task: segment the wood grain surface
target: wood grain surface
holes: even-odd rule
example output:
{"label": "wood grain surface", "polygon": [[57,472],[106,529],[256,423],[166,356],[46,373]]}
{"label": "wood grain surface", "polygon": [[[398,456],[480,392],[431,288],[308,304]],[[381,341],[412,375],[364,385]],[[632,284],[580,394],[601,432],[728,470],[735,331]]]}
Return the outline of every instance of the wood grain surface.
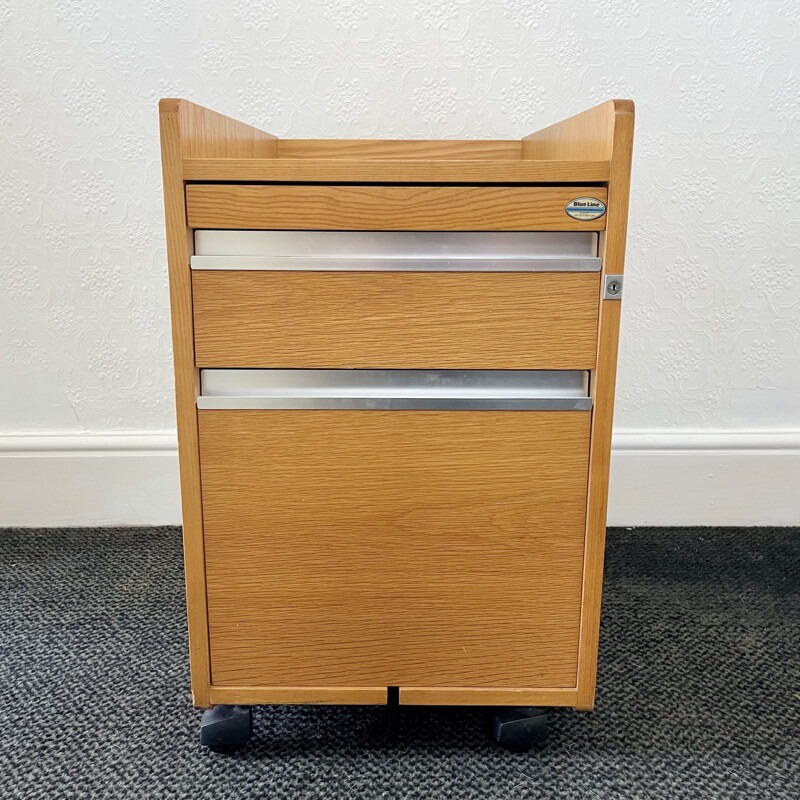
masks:
{"label": "wood grain surface", "polygon": [[[346,157],[338,152],[326,157],[303,156],[299,157],[223,159],[201,158],[185,159],[183,164],[185,179],[193,181],[295,181],[299,182],[336,181],[376,183],[381,182],[474,183],[582,183],[608,180],[609,161],[551,160],[534,160],[515,158],[504,160],[489,158],[481,161],[478,155],[466,154],[433,159],[415,158],[413,150],[402,157],[399,153],[370,159]],[[287,141],[281,140],[279,147],[283,147]],[[521,143],[515,142],[518,151]]]}
{"label": "wood grain surface", "polygon": [[541,688],[453,687],[400,687],[399,694],[400,705],[461,705],[484,706],[572,706],[576,703],[577,692],[576,688],[559,688],[553,689]]}
{"label": "wood grain surface", "polygon": [[405,139],[280,139],[276,155],[281,159],[312,160],[342,159],[354,162],[380,160],[378,161],[394,160],[402,162],[417,161],[462,160],[475,161],[507,161],[521,159],[521,140],[445,140]]}
{"label": "wood grain surface", "polygon": [[212,676],[214,685],[367,687],[374,686],[572,688],[576,683],[590,412],[568,412],[199,411]]}
{"label": "wood grain surface", "polygon": [[[599,321],[597,365],[591,380],[591,393],[594,400],[592,423],[583,595],[577,708],[591,709],[594,705],[597,668],[611,447],[621,306],[621,300],[602,300]],[[601,237],[601,252],[603,259],[603,274],[622,274],[624,269],[634,125],[634,104],[630,101],[609,101],[613,116],[611,128],[612,176],[609,186],[608,229]]]}
{"label": "wood grain surface", "polygon": [[202,271],[193,272],[193,287],[197,365],[205,367],[355,368],[592,369],[595,363],[599,277],[598,273],[463,273],[232,271]]}
{"label": "wood grain surface", "polygon": [[592,108],[522,138],[522,159],[542,160],[559,159],[579,159],[604,161],[608,164],[612,157],[614,134],[618,104],[631,101],[621,101],[609,100]]}
{"label": "wood grain surface", "polygon": [[179,461],[181,488],[182,520],[192,692],[194,705],[203,707],[209,705],[210,669],[206,607],[205,576],[197,420],[195,402],[199,389],[199,371],[195,368],[190,262],[194,238],[186,225],[184,184],[182,179],[180,157],[182,120],[180,103],[162,100],[160,111],[161,145],[173,350]]}
{"label": "wood grain surface", "polygon": [[574,220],[566,214],[565,207],[572,199],[586,195],[606,201],[606,191],[603,187],[577,186],[370,186],[235,184],[197,184],[186,185],[188,224],[194,228],[390,230],[548,230],[599,231],[605,227],[605,216],[591,221]]}
{"label": "wood grain surface", "polygon": [[384,705],[387,701],[387,686],[344,687],[327,686],[212,686],[210,690],[210,699],[213,704],[267,705],[272,704],[335,705]]}
{"label": "wood grain surface", "polygon": [[[226,159],[271,158],[277,155],[278,139],[270,134],[234,119],[186,100],[173,98],[166,98],[159,101],[160,114],[173,114],[177,120],[176,143],[181,159]],[[179,173],[184,169],[180,159],[175,165]],[[181,180],[185,179],[185,175],[180,175]]]}

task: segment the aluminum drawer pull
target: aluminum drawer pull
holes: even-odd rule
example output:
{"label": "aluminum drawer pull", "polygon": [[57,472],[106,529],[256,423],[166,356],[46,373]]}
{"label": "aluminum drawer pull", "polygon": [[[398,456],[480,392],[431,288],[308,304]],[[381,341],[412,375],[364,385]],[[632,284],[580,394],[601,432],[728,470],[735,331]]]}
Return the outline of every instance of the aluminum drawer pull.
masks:
{"label": "aluminum drawer pull", "polygon": [[328,409],[385,410],[591,410],[592,401],[588,394],[588,373],[580,371],[451,370],[272,370],[203,369],[201,373],[201,394],[197,399],[198,409]]}
{"label": "aluminum drawer pull", "polygon": [[337,271],[431,272],[600,272],[600,258],[514,258],[494,259],[468,258],[451,259],[393,258],[322,258],[243,256],[191,256],[191,266],[192,270],[240,270]]}
{"label": "aluminum drawer pull", "polygon": [[293,270],[318,271],[547,272],[600,271],[601,259],[597,257],[597,235],[593,233],[537,232],[420,232],[310,231],[304,232],[272,231],[197,230],[195,234],[195,254],[191,259],[191,268],[197,270]]}
{"label": "aluminum drawer pull", "polygon": [[443,398],[337,397],[331,396],[311,397],[287,396],[277,397],[234,396],[220,397],[198,396],[197,409],[283,409],[340,410],[479,410],[512,411],[556,410],[563,411],[587,411],[592,409],[592,398]]}

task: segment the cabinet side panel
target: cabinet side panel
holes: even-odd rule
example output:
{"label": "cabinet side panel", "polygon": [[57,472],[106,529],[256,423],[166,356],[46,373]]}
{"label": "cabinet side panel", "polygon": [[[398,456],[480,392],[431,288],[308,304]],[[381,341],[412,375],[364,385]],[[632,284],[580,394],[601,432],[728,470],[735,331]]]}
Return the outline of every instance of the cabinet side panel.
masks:
{"label": "cabinet side panel", "polygon": [[589,161],[598,160],[608,161],[612,154],[615,111],[618,101],[611,100],[522,138],[522,159],[577,159]]}
{"label": "cabinet side panel", "polygon": [[159,101],[160,114],[172,113],[178,116],[180,154],[185,159],[269,159],[277,157],[278,147],[278,139],[272,135],[207,108],[182,99],[167,98]]}
{"label": "cabinet side panel", "polygon": [[194,705],[209,706],[210,675],[203,534],[196,401],[199,385],[199,374],[194,363],[194,343],[190,269],[189,262],[192,251],[191,231],[187,228],[183,177],[181,171],[179,110],[162,111],[160,115],[162,162],[173,343],[176,401],[182,504],[183,534],[192,689]]}
{"label": "cabinet side panel", "polygon": [[[608,486],[621,302],[609,299],[600,301],[597,365],[592,377],[591,394],[594,400],[591,431],[588,493],[578,677],[578,708],[593,709],[595,692],[607,509]],[[634,118],[633,104],[629,101],[612,101],[616,109],[613,131],[613,151],[608,195],[607,230],[601,234],[600,251],[603,261],[601,288],[606,274],[622,274],[625,255]]]}

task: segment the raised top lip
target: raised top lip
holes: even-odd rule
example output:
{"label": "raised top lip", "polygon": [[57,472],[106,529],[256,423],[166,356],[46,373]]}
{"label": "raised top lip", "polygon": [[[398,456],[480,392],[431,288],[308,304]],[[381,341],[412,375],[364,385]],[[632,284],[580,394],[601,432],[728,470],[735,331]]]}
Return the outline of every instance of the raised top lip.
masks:
{"label": "raised top lip", "polygon": [[[634,101],[613,99],[577,116],[574,121],[586,117],[586,124],[572,125],[573,119],[557,123],[520,139],[339,138],[286,138],[272,135],[253,126],[228,117],[181,98],[163,98],[158,102],[161,115],[176,114],[179,118],[179,138],[187,143],[181,147],[183,159],[191,161],[243,161],[272,162],[296,160],[333,160],[433,162],[458,162],[469,161],[492,162],[498,167],[522,163],[577,164],[581,162],[599,165],[609,162],[610,152],[596,147],[598,141],[611,141],[610,118],[634,114]],[[553,151],[550,141],[567,141],[567,148],[559,146]],[[231,153],[223,142],[234,145]]]}

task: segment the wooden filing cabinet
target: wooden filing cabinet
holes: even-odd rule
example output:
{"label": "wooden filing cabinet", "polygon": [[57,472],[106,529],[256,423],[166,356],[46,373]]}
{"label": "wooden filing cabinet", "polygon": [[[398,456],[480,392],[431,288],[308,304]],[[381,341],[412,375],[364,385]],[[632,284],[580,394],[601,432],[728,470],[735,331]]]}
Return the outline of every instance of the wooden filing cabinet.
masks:
{"label": "wooden filing cabinet", "polygon": [[192,686],[195,705],[206,709],[200,738],[215,749],[233,749],[250,737],[251,706],[287,703],[492,706],[497,740],[516,747],[542,740],[545,706],[594,707],[608,474],[633,129],[633,103],[612,100],[519,141],[364,141],[282,140],[183,100],[161,100],[160,113],[174,351]]}

